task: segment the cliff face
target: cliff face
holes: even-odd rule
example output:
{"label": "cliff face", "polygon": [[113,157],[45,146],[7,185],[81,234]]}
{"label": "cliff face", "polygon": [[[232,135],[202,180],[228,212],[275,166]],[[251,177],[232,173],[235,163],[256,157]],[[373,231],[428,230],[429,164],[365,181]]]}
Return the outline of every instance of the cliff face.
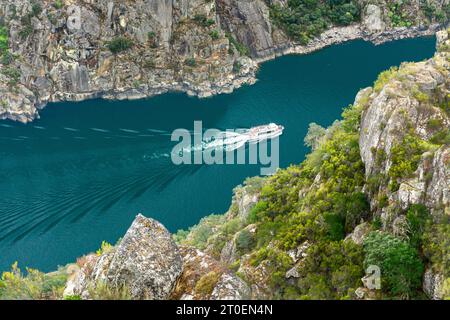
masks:
{"label": "cliff face", "polygon": [[[344,110],[342,119],[326,129],[317,130],[317,125],[311,127],[306,140],[313,150],[302,164],[279,170],[272,177],[251,177],[235,189],[230,209],[223,215],[213,215],[203,218],[198,225],[172,235],[158,222],[138,215],[122,240],[115,247],[104,243],[98,252],[79,258],[77,262],[46,276],[31,269],[29,277],[23,277],[16,265],[0,279],[0,298],[61,298],[74,299],[350,299],[421,298],[443,299],[450,296],[450,273],[449,256],[450,240],[449,185],[450,103],[449,99],[450,47],[449,32],[445,30],[437,34],[437,52],[433,58],[419,63],[408,63],[382,73],[372,88],[363,89],[357,94],[354,105]],[[372,274],[365,274],[368,267],[380,269],[381,288],[374,288]]]}
{"label": "cliff face", "polygon": [[[449,153],[450,122],[449,113],[449,76],[450,68],[448,31],[440,31],[438,35],[437,53],[432,59],[417,63],[404,63],[400,67],[382,73],[373,88],[365,88],[358,93],[353,107],[344,111],[344,120],[336,123],[319,136],[310,134],[316,141],[313,151],[302,165],[281,170],[271,178],[246,180],[244,186],[236,189],[231,209],[222,217],[212,216],[204,219],[187,233],[179,233],[177,237],[181,243],[200,248],[233,270],[249,284],[252,290],[252,298],[298,298],[333,299],[345,296],[356,299],[398,296],[399,292],[388,288],[398,280],[386,279],[391,271],[399,272],[400,266],[381,266],[383,291],[368,289],[363,270],[372,257],[368,235],[379,234],[408,248],[417,259],[408,268],[419,267],[415,279],[401,279],[411,283],[409,289],[402,290],[402,297],[413,297],[421,288],[429,298],[440,299],[448,295],[450,268],[448,261],[450,232],[449,189],[450,178]],[[399,259],[405,266],[409,263],[405,256]],[[382,264],[389,258],[384,257],[377,263]],[[337,260],[330,264],[330,254]],[[395,246],[392,241],[384,250]],[[342,258],[348,262],[337,262]]]}
{"label": "cliff face", "polygon": [[[436,29],[436,20],[434,12],[428,19],[416,0],[391,10],[386,1],[378,1],[377,5],[363,1],[347,1],[355,4],[359,11],[353,22],[345,22],[346,26],[333,26],[333,22],[322,22],[328,25],[328,30],[319,36],[310,35],[311,41],[302,45],[286,33],[286,26],[274,20],[276,8],[282,8],[288,13],[293,11],[285,1],[238,0],[224,0],[210,1],[202,0],[114,1],[110,0],[90,1],[34,1],[5,0],[0,3],[0,25],[2,33],[0,87],[0,118],[29,122],[38,116],[38,110],[49,102],[60,101],[76,101],[98,97],[109,99],[137,99],[174,90],[204,97],[219,93],[227,93],[245,83],[254,83],[257,62],[282,54],[309,52],[331,44],[358,38],[380,42],[392,39],[431,33]],[[448,5],[448,0],[427,1],[444,15]],[[400,14],[406,22],[406,28],[391,18]],[[438,22],[447,19],[445,14]]]}

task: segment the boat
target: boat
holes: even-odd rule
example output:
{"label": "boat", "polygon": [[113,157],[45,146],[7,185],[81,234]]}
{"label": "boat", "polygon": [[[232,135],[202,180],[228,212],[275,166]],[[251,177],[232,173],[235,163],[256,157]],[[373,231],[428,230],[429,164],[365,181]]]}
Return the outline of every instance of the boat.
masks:
{"label": "boat", "polygon": [[251,143],[257,143],[266,140],[275,138],[281,135],[282,135],[284,128],[283,126],[275,124],[276,123],[269,123],[271,124],[259,126],[249,129],[248,133],[249,139],[248,141]]}
{"label": "boat", "polygon": [[218,149],[223,149],[227,152],[231,152],[244,146],[248,142],[253,144],[261,142],[266,140],[275,138],[283,134],[284,127],[271,122],[270,124],[253,127],[249,129],[243,130],[239,133],[231,131],[223,131],[218,134],[207,141],[202,141],[201,149],[205,150]]}

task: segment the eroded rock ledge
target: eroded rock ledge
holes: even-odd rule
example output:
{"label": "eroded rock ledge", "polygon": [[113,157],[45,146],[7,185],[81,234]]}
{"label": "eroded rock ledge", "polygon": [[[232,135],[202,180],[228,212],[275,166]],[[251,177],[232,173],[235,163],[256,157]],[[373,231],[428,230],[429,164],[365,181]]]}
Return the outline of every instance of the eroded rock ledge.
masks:
{"label": "eroded rock ledge", "polygon": [[250,298],[250,289],[247,284],[218,261],[197,249],[190,247],[178,247],[165,227],[155,220],[138,215],[119,244],[101,252],[83,257],[78,263],[69,266],[68,270],[72,273],[66,285],[64,296],[79,296],[84,299],[95,299],[95,292],[101,286],[113,292],[123,292],[130,295],[131,299],[150,299],[154,300],[173,299],[181,299],[185,300],[198,299],[225,300],[246,299]]}

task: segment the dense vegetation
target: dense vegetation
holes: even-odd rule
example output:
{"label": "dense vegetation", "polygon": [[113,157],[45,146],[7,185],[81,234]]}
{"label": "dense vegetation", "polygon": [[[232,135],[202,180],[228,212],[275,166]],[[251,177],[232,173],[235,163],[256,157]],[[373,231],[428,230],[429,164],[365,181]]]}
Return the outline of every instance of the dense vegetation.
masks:
{"label": "dense vegetation", "polygon": [[[267,4],[269,5],[271,18],[276,25],[286,32],[290,38],[304,45],[317,36],[332,26],[346,26],[361,20],[361,13],[365,6],[369,1],[345,0],[289,0],[283,5],[278,2],[267,0]],[[399,0],[397,1],[385,1],[386,10],[384,20],[392,27],[410,27],[419,23],[423,24],[439,22],[437,23],[444,23],[448,22],[450,15],[450,4],[443,4],[439,7],[427,0],[420,0],[418,12],[414,2],[410,0]]]}
{"label": "dense vegetation", "polygon": [[281,28],[293,39],[303,44],[307,44],[310,40],[324,31],[332,25],[347,25],[360,20],[360,8],[355,0],[288,0],[287,5],[283,6],[276,4],[270,4],[270,14],[273,21]]}
{"label": "dense vegetation", "polygon": [[133,46],[133,40],[129,38],[121,36],[122,37],[117,37],[110,41],[107,45],[108,48],[112,53],[117,54],[121,52],[125,51],[129,49]]}
{"label": "dense vegetation", "polygon": [[[177,241],[205,249],[219,258],[226,243],[234,240],[239,258],[228,266],[245,280],[252,283],[248,272],[242,274],[241,267],[259,269],[264,268],[269,276],[267,291],[272,298],[295,299],[346,299],[355,298],[355,290],[363,285],[361,279],[367,266],[376,265],[381,269],[381,291],[377,292],[377,298],[423,298],[421,287],[425,265],[430,264],[446,278],[450,278],[448,256],[450,233],[448,217],[433,221],[427,208],[422,205],[412,205],[406,211],[387,199],[386,192],[398,191],[399,183],[413,174],[423,153],[438,147],[421,139],[411,131],[403,133],[403,138],[393,144],[390,154],[391,165],[389,171],[382,175],[374,174],[366,178],[359,148],[359,136],[361,115],[370,100],[368,92],[358,100],[358,104],[344,109],[341,121],[337,121],[327,129],[311,124],[304,143],[313,149],[303,163],[279,171],[271,177],[247,179],[244,185],[247,194],[259,194],[259,200],[246,217],[238,217],[235,202],[226,216],[215,215],[205,218],[188,232],[179,232],[176,237]],[[399,218],[395,232],[384,226],[377,212],[371,212],[366,194],[376,197],[380,208],[387,207],[387,212]],[[374,91],[378,94],[389,81],[399,79],[403,75],[398,68],[392,68],[380,74],[374,85]],[[362,245],[345,239],[362,221],[366,221],[368,235]],[[290,252],[306,244],[305,257],[298,262],[292,260]],[[375,166],[385,167],[386,155],[382,150],[375,150]],[[425,106],[430,103],[430,96],[423,100],[413,87],[409,93]],[[287,278],[286,274],[295,267],[296,277]],[[446,281],[447,291],[446,296],[450,294],[450,280]],[[430,125],[442,128],[442,123],[435,122]],[[234,191],[237,197],[243,189],[238,188]],[[250,232],[250,225],[256,232]]]}

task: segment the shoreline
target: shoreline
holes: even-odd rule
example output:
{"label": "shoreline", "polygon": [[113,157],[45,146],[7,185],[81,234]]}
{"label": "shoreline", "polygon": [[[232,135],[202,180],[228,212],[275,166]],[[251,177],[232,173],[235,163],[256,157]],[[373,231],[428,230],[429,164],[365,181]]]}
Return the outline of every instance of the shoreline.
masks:
{"label": "shoreline", "polygon": [[26,124],[40,118],[39,113],[48,103],[67,102],[80,102],[93,99],[116,100],[114,101],[147,99],[159,95],[171,92],[183,93],[191,97],[206,98],[221,94],[229,94],[245,85],[254,85],[257,81],[257,72],[262,63],[287,55],[300,55],[309,54],[331,46],[355,40],[363,40],[378,45],[397,40],[431,36],[446,26],[437,24],[430,25],[426,28],[418,26],[409,28],[403,27],[376,33],[366,32],[361,24],[344,27],[335,27],[326,31],[306,46],[297,45],[293,43],[283,46],[276,47],[259,53],[259,57],[241,57],[242,69],[236,76],[229,75],[226,81],[217,83],[207,82],[197,85],[186,81],[180,82],[162,83],[157,87],[151,87],[144,85],[139,88],[128,88],[114,89],[110,91],[98,91],[81,93],[57,92],[43,100],[32,102],[31,93],[23,84],[19,85],[24,99],[22,113],[5,113],[0,116],[0,120],[8,120],[20,122]]}

